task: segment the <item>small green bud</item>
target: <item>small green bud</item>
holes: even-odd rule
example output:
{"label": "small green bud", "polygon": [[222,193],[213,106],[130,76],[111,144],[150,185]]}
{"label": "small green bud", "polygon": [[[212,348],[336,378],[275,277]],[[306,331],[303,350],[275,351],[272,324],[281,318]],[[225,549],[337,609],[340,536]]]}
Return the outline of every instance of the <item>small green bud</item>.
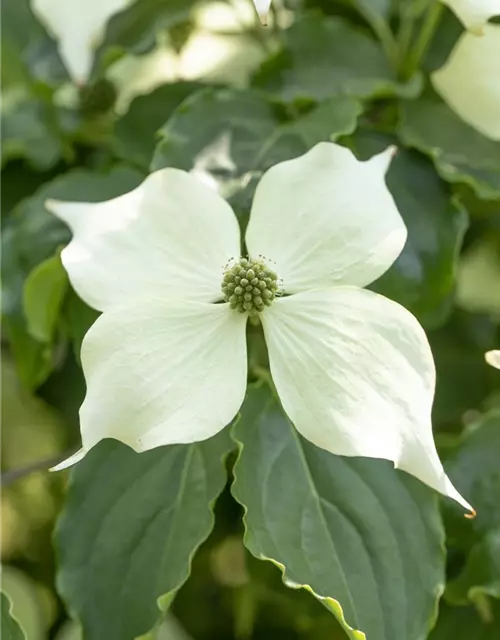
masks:
{"label": "small green bud", "polygon": [[241,286],[246,287],[249,283],[248,279],[244,278],[243,277],[240,281]]}

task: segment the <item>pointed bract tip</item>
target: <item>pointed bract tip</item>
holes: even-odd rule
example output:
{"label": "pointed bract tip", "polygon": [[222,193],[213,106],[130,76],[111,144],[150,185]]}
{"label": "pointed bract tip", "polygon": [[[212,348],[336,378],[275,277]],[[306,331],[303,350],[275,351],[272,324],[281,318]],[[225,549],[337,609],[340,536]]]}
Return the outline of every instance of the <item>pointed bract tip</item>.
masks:
{"label": "pointed bract tip", "polygon": [[485,34],[484,25],[482,22],[481,24],[471,25],[468,27],[468,31],[475,36],[480,37],[484,36]]}
{"label": "pointed bract tip", "polygon": [[54,466],[49,469],[50,472],[55,472],[63,470],[75,464],[81,460],[86,455],[87,451],[82,448],[76,452],[68,458]]}
{"label": "pointed bract tip", "polygon": [[57,200],[53,199],[46,199],[44,202],[45,209],[52,210],[52,208],[57,206],[58,202]]}
{"label": "pointed bract tip", "polygon": [[471,509],[470,513],[465,513],[464,516],[467,519],[473,520],[476,516],[477,515],[475,510],[471,508]]}
{"label": "pointed bract tip", "polygon": [[496,368],[500,369],[500,350],[493,350],[485,353],[485,361],[490,365]]}
{"label": "pointed bract tip", "polygon": [[271,5],[271,0],[254,0],[254,5],[260,21],[263,27],[268,25],[269,10]]}
{"label": "pointed bract tip", "polygon": [[391,145],[382,152],[374,156],[367,161],[371,166],[377,166],[385,176],[387,172],[392,161],[396,155],[398,151],[398,147]]}

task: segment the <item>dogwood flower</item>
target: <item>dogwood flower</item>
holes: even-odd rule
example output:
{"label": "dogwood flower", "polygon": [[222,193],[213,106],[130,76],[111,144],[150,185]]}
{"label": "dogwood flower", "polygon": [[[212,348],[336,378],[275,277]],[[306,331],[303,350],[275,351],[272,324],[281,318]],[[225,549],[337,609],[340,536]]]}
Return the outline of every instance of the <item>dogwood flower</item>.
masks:
{"label": "dogwood flower", "polygon": [[500,25],[485,24],[482,36],[476,36],[469,32],[465,32],[458,41],[444,66],[432,74],[431,79],[436,90],[450,107],[467,123],[484,135],[494,140],[500,140]]}
{"label": "dogwood flower", "polygon": [[466,29],[478,35],[482,34],[484,26],[489,19],[500,14],[500,0],[440,0],[456,14]]}
{"label": "dogwood flower", "polygon": [[112,16],[126,8],[134,0],[31,0],[31,7],[33,12],[48,31],[58,41],[59,53],[73,81],[80,85],[86,83],[91,72],[95,50],[101,43],[104,36],[106,24]]}
{"label": "dogwood flower", "polygon": [[392,148],[361,163],[346,147],[322,142],[301,157],[275,165],[264,174],[256,190],[245,240],[248,257],[242,257],[239,224],[229,205],[216,192],[188,173],[170,167],[153,173],[135,191],[98,204],[50,201],[45,206],[70,226],[74,236],[61,258],[75,290],[88,304],[103,312],[84,338],[81,357],[88,390],[80,412],[83,450],[61,466],[74,462],[105,437],[116,438],[139,452],[166,444],[195,442],[211,437],[232,421],[244,400],[247,382],[246,322],[251,314],[261,320],[268,349],[272,376],[285,412],[300,433],[316,445],[338,455],[384,458],[470,509],[446,476],[434,446],[430,417],[435,383],[434,361],[425,334],[414,316],[397,303],[363,288],[388,270],[403,248],[408,233],[384,180],[393,152]]}
{"label": "dogwood flower", "polygon": [[485,359],[487,363],[494,367],[498,369],[500,369],[500,350],[490,350],[492,351],[488,351],[485,355]]}

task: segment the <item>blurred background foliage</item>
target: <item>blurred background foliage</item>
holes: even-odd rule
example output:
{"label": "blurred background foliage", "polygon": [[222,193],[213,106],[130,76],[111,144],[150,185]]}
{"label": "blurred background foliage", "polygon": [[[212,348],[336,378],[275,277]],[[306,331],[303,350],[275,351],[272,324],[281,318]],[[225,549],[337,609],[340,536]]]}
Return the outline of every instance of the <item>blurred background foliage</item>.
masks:
{"label": "blurred background foliage", "polygon": [[[276,162],[299,155],[320,140],[339,140],[364,158],[392,143],[401,149],[388,174],[389,185],[409,229],[408,245],[394,266],[374,287],[412,310],[427,329],[439,373],[433,419],[436,439],[452,479],[479,512],[476,521],[467,522],[453,505],[441,500],[447,538],[447,585],[431,640],[495,640],[500,634],[500,373],[484,363],[484,351],[500,346],[500,148],[462,123],[431,91],[425,73],[441,65],[461,30],[455,16],[444,9],[438,33],[422,61],[424,72],[399,64],[391,29],[396,34],[410,3],[405,0],[274,0],[268,28],[261,28],[250,0],[139,0],[110,20],[88,86],[78,89],[70,82],[55,43],[32,14],[28,0],[2,0],[2,282],[3,304],[2,363],[2,590],[2,630],[7,638],[77,640],[82,634],[55,590],[56,556],[51,536],[66,495],[67,473],[49,474],[46,469],[79,446],[78,409],[85,391],[78,353],[84,333],[98,315],[73,293],[60,262],[60,251],[70,237],[67,228],[43,208],[46,197],[99,202],[135,188],[150,170],[172,165],[191,171],[221,190],[245,225],[255,184],[263,171]],[[346,637],[333,616],[304,590],[286,589],[275,566],[255,560],[242,545],[242,510],[226,488],[216,503],[216,527],[195,555],[190,576],[178,593],[163,624],[147,638],[182,640],[273,638],[316,640]]]}

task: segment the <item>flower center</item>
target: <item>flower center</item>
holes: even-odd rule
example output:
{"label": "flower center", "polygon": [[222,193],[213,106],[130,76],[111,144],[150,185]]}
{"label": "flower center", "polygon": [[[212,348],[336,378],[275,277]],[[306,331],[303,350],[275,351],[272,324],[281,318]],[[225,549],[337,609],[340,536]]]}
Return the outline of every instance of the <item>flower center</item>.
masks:
{"label": "flower center", "polygon": [[262,261],[244,258],[240,258],[236,263],[225,270],[221,287],[225,301],[229,303],[231,309],[251,315],[261,312],[272,303],[278,292],[278,279],[276,274],[266,265]]}

